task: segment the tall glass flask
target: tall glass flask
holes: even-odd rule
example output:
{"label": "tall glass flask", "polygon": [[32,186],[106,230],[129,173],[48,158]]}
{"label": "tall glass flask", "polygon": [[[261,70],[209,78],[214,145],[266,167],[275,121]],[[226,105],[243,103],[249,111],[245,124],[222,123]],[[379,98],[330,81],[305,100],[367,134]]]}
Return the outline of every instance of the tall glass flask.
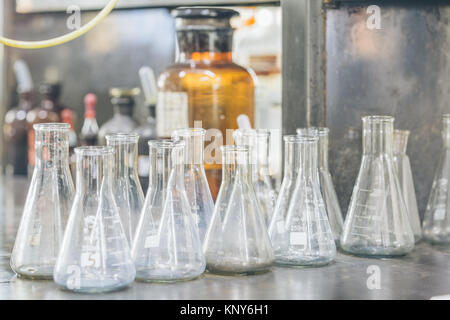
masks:
{"label": "tall glass flask", "polygon": [[303,128],[297,129],[297,135],[312,135],[318,137],[318,163],[320,183],[320,188],[323,198],[332,232],[337,246],[339,242],[343,227],[343,219],[342,214],[331,175],[329,170],[328,157],[329,133],[329,129],[325,127],[314,127],[310,128]]}
{"label": "tall glass flask", "polygon": [[55,267],[54,278],[56,284],[65,289],[80,292],[105,292],[120,289],[130,284],[135,279],[135,270],[126,236],[114,198],[113,189],[113,173],[114,151],[113,147],[81,147],[74,150],[77,156],[76,194],[71,210],[60,253]]}
{"label": "tall glass flask", "polygon": [[409,158],[406,153],[408,141],[408,139],[410,132],[406,130],[394,130],[394,154],[393,158],[396,166],[404,200],[408,211],[410,225],[414,235],[415,241],[416,242],[420,241],[422,237],[422,231],[416,197],[412,172]]}
{"label": "tall glass flask", "polygon": [[373,256],[394,256],[403,255],[413,250],[414,246],[414,236],[410,225],[408,212],[404,201],[400,183],[399,183],[397,171],[393,158],[393,146],[394,118],[389,116],[367,116],[362,118],[363,126],[363,154],[361,166],[345,221],[343,233],[341,239],[341,247],[347,252],[358,255]]}
{"label": "tall glass flask", "polygon": [[444,114],[442,117],[442,149],[440,158],[432,186],[423,222],[423,230],[424,238],[428,241],[435,244],[450,244],[450,221],[449,212],[450,204],[449,189],[448,185],[450,176],[450,114]]}
{"label": "tall glass flask", "polygon": [[114,162],[113,179],[113,192],[115,196],[115,200],[118,207],[123,227],[130,246],[131,247],[139,220],[144,201],[144,194],[141,187],[138,174],[138,147],[139,135],[132,133],[118,133],[106,135],[107,145],[114,148],[114,154],[115,158]]}
{"label": "tall glass flask", "polygon": [[54,267],[62,241],[64,231],[75,192],[69,167],[69,125],[61,123],[34,124],[35,138],[35,166],[22,217],[11,257],[11,268],[20,276],[36,279],[52,279]]}
{"label": "tall glass flask", "polygon": [[205,238],[204,249],[208,270],[213,273],[226,274],[250,274],[268,271],[274,261],[272,246],[267,231],[267,227],[255,194],[252,177],[252,164],[250,164],[250,155],[248,147],[224,146],[222,150],[222,159],[223,174],[222,183],[215,206],[212,220]]}
{"label": "tall glass flask", "polygon": [[271,220],[277,198],[277,194],[273,185],[269,167],[269,151],[270,131],[266,129],[239,129],[233,132],[233,136],[237,146],[248,147],[250,154],[250,159],[252,171],[251,175],[257,198],[261,208],[261,210],[267,226],[268,226]]}
{"label": "tall glass flask", "polygon": [[[276,224],[272,229],[272,244],[274,248],[276,263],[281,265],[308,266],[320,266],[325,265],[333,261],[336,255],[336,247],[320,188],[318,162],[318,136],[299,136],[292,141],[293,145],[287,155],[296,162],[292,163],[294,169],[287,169],[297,173],[294,190],[288,208],[277,212],[280,217],[275,218]],[[297,156],[294,154],[298,150]]]}
{"label": "tall glass flask", "polygon": [[214,204],[206,177],[204,166],[204,142],[206,130],[198,128],[176,130],[173,134],[173,140],[185,141],[185,168],[184,172],[185,176],[185,185],[192,212],[197,223],[199,231],[200,239],[203,242],[205,235],[211,219],[214,208]]}
{"label": "tall glass flask", "polygon": [[203,273],[205,269],[205,261],[199,236],[197,225],[192,214],[184,185],[184,158],[184,141],[175,142],[167,140],[149,142],[150,154],[150,185],[133,246],[132,254],[137,270],[137,280],[151,282],[170,282],[194,279]]}

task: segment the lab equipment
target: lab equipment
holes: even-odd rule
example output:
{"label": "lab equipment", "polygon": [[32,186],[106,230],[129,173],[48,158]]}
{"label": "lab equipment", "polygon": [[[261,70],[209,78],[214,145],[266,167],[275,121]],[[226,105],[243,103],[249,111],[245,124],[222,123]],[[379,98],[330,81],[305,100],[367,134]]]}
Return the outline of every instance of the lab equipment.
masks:
{"label": "lab equipment", "polygon": [[399,181],[406,207],[407,207],[410,225],[413,232],[416,244],[422,239],[422,232],[416,197],[412,172],[409,158],[406,153],[408,141],[408,139],[410,132],[406,130],[394,130],[394,146],[393,157],[397,170]]}
{"label": "lab equipment", "polygon": [[132,133],[118,133],[106,135],[107,145],[114,149],[114,155],[113,186],[113,192],[126,236],[130,246],[132,245],[135,233],[140,217],[141,212],[144,202],[144,194],[141,187],[137,170],[138,162],[138,145],[139,135]]}
{"label": "lab equipment", "polygon": [[192,214],[184,185],[184,155],[185,141],[178,141],[162,140],[162,141],[149,141],[150,157],[150,184],[136,237],[133,245],[132,254],[137,270],[137,280],[149,282],[169,282],[189,280],[199,276],[205,271],[205,260],[199,236],[197,225]]}
{"label": "lab equipment", "polygon": [[252,176],[252,165],[250,161],[250,152],[248,147],[228,146],[222,146],[223,177],[222,183],[215,206],[212,219],[205,238],[204,249],[208,271],[213,273],[224,274],[251,274],[269,271],[274,259],[273,252],[265,221],[263,216],[254,190]]}
{"label": "lab equipment", "polygon": [[106,135],[114,133],[130,133],[138,127],[138,123],[133,119],[133,115],[135,103],[135,97],[141,93],[139,88],[126,89],[124,88],[112,88],[110,91],[111,103],[113,107],[114,113],[113,117],[102,125],[99,130],[99,145],[106,145]]}
{"label": "lab equipment", "polygon": [[345,221],[340,245],[343,250],[356,255],[371,256],[395,256],[407,254],[414,249],[414,236],[410,225],[408,212],[403,197],[393,156],[393,150],[394,118],[390,116],[367,116],[362,118],[363,128],[363,154],[361,166]]}
{"label": "lab equipment", "polygon": [[423,229],[424,239],[434,244],[446,245],[450,244],[450,229],[449,206],[449,201],[448,184],[450,176],[450,114],[444,114],[442,117],[442,149],[431,190],[423,222]]}
{"label": "lab equipment", "polygon": [[295,138],[291,138],[291,144],[288,154],[291,162],[295,159],[293,171],[297,173],[294,189],[286,211],[280,210],[276,212],[279,217],[273,219],[276,224],[272,228],[272,243],[274,250],[276,263],[280,265],[293,266],[323,266],[333,261],[336,255],[336,246],[320,188],[318,162],[318,144],[319,138],[315,135],[299,135]]}
{"label": "lab equipment", "polygon": [[34,124],[36,141],[35,166],[23,213],[11,257],[11,268],[20,276],[35,279],[52,279],[55,265],[62,241],[64,232],[75,191],[69,167],[69,125],[64,123]]}
{"label": "lab equipment", "polygon": [[84,99],[85,109],[84,122],[81,130],[80,137],[81,142],[82,146],[93,146],[97,145],[99,128],[96,118],[96,112],[97,98],[95,94],[90,93],[86,95]]}
{"label": "lab equipment", "polygon": [[76,194],[71,210],[62,245],[54,271],[54,279],[57,285],[65,289],[77,292],[96,293],[117,290],[129,285],[135,279],[135,270],[125,232],[122,226],[118,208],[115,201],[113,191],[113,175],[114,149],[110,147],[91,147],[76,147],[77,163]]}
{"label": "lab equipment", "polygon": [[343,219],[342,214],[330,172],[329,173],[328,156],[329,129],[325,127],[313,127],[309,128],[301,128],[297,129],[297,134],[302,135],[306,134],[318,136],[318,161],[320,188],[331,228],[337,246],[339,246],[339,242],[343,226]]}
{"label": "lab equipment", "polygon": [[267,226],[269,226],[273,213],[277,197],[277,194],[274,187],[269,167],[270,131],[266,129],[239,129],[234,131],[233,136],[237,146],[249,147],[251,167],[252,170],[251,175],[257,199]]}
{"label": "lab equipment", "polygon": [[187,129],[180,129],[173,132],[173,139],[176,141],[185,141],[185,166],[184,170],[185,180],[185,186],[191,209],[199,229],[200,241],[203,243],[205,235],[211,219],[214,208],[214,205],[206,177],[204,166],[204,142],[206,130],[199,128],[191,128]]}

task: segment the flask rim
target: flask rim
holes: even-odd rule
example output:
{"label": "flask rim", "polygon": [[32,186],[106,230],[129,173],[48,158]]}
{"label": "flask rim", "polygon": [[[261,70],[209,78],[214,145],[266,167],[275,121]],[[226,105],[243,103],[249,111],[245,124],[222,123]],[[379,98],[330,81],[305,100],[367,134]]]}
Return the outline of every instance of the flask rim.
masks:
{"label": "flask rim", "polygon": [[114,153],[114,148],[109,146],[86,146],[84,147],[78,147],[74,149],[74,150],[77,155],[88,156],[100,156],[112,154]]}
{"label": "flask rim", "polygon": [[40,124],[35,124],[33,125],[33,129],[36,131],[69,131],[70,128],[70,124],[66,123],[38,123]]}
{"label": "flask rim", "polygon": [[220,147],[222,153],[229,153],[233,152],[237,153],[242,152],[249,152],[249,147],[245,146],[227,145],[223,146]]}
{"label": "flask rim", "polygon": [[202,128],[186,128],[182,129],[178,129],[173,132],[172,136],[175,140],[178,137],[182,137],[201,136],[205,136],[206,134],[206,130]]}
{"label": "flask rim", "polygon": [[318,141],[318,137],[314,135],[308,134],[310,135],[303,134],[301,135],[285,135],[283,138],[285,142],[300,143],[313,142],[313,143]]}
{"label": "flask rim", "polygon": [[136,143],[139,139],[139,134],[135,133],[126,133],[122,132],[118,133],[106,134],[105,138],[107,142],[124,143]]}
{"label": "flask rim", "polygon": [[154,149],[172,149],[176,147],[183,147],[185,146],[185,142],[183,141],[176,141],[168,139],[161,139],[157,140],[152,140],[148,141],[148,144],[149,148]]}
{"label": "flask rim", "polygon": [[362,121],[365,122],[370,122],[387,123],[393,123],[395,119],[395,118],[391,116],[379,115],[368,115],[370,116],[366,116],[362,117]]}

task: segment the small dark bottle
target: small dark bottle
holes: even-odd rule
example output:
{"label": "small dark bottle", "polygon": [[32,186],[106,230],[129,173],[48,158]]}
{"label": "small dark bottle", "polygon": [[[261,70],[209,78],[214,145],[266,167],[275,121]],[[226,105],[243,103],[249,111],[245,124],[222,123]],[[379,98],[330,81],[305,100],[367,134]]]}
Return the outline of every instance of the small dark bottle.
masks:
{"label": "small dark bottle", "polygon": [[90,93],[86,95],[84,100],[85,108],[85,119],[81,131],[80,138],[82,146],[96,146],[98,143],[98,137],[99,129],[98,124],[96,118],[96,112],[97,98],[95,94]]}

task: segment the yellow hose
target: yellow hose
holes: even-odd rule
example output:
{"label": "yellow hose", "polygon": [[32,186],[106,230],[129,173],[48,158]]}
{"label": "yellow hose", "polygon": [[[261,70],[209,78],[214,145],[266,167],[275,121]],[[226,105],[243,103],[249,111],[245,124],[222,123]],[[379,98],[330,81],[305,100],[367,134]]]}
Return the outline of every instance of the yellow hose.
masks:
{"label": "yellow hose", "polygon": [[34,49],[45,48],[55,46],[66,43],[79,37],[83,35],[92,29],[102,21],[106,17],[107,17],[114,8],[119,0],[110,0],[108,4],[102,9],[96,17],[79,29],[65,35],[51,39],[40,41],[22,41],[0,37],[0,43],[12,47],[26,49]]}

